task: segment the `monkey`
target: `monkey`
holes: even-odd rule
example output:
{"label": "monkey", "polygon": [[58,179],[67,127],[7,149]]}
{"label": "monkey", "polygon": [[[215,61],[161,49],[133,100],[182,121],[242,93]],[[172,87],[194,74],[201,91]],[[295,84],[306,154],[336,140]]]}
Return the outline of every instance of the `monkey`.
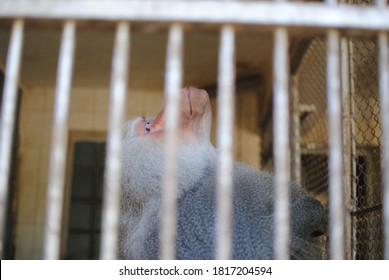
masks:
{"label": "monkey", "polygon": [[[178,192],[177,197],[176,259],[215,259],[215,219],[217,151],[210,141],[210,135],[212,116],[209,95],[205,90],[189,87],[180,90],[179,137],[177,167]],[[159,239],[162,178],[164,170],[164,154],[165,108],[153,119],[136,118],[124,124],[124,133],[121,177],[122,191],[118,256],[123,259],[159,259]],[[233,162],[233,215],[232,238],[232,259],[273,259],[274,225],[273,197],[274,193],[274,176],[269,173],[257,170],[242,163]],[[325,251],[323,236],[326,230],[326,212],[321,203],[310,196],[298,184],[290,183],[290,259],[323,259]]]}

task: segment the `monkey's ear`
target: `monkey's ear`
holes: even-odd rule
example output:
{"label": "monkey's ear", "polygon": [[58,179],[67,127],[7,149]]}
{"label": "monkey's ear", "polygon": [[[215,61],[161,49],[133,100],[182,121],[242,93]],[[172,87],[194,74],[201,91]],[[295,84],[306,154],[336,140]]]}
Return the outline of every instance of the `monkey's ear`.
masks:
{"label": "monkey's ear", "polygon": [[140,115],[143,120],[146,120],[146,116],[145,118],[146,115],[144,111],[142,111],[142,113]]}

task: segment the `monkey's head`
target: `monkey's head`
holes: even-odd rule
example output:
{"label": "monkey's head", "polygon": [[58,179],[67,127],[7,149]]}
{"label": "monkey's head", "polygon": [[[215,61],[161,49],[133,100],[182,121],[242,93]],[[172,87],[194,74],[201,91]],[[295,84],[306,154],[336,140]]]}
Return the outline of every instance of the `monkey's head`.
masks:
{"label": "monkey's head", "polygon": [[[181,90],[179,116],[179,135],[181,141],[189,142],[199,140],[205,140],[209,141],[211,122],[211,111],[208,93],[204,90],[191,87],[188,87]],[[140,119],[136,122],[133,133],[138,137],[149,138],[162,141],[165,130],[166,115],[165,114],[165,108],[163,108],[156,118],[151,120]]]}
{"label": "monkey's head", "polygon": [[[164,107],[159,114],[153,119],[137,118],[128,122],[125,126],[123,152],[122,183],[124,187],[124,191],[131,191],[132,197],[137,197],[142,200],[147,199],[151,196],[155,196],[159,195],[161,180],[164,170],[164,135],[166,132],[166,111]],[[185,188],[179,191],[182,191],[192,186],[203,176],[204,170],[209,165],[213,164],[215,159],[215,152],[210,140],[211,116],[211,108],[208,94],[205,90],[197,89],[192,87],[188,87],[181,90],[180,96],[179,123],[178,168],[178,178],[180,187]]]}

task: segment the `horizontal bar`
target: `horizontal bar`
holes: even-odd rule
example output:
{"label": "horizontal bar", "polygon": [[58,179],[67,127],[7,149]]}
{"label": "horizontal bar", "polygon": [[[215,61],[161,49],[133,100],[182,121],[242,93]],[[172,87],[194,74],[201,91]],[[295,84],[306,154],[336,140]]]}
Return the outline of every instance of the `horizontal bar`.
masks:
{"label": "horizontal bar", "polygon": [[9,183],[11,156],[13,138],[15,123],[15,119],[17,99],[18,84],[22,49],[24,24],[23,20],[15,20],[13,24],[11,38],[9,46],[9,52],[7,57],[7,61],[5,73],[3,104],[2,104],[0,120],[0,192],[0,258],[3,258],[4,246],[4,237],[6,222],[6,217]]}
{"label": "horizontal bar", "polygon": [[165,150],[164,157],[165,167],[163,177],[162,204],[161,213],[162,218],[160,236],[160,250],[159,254],[161,259],[175,259],[176,255],[176,239],[177,211],[176,206],[178,191],[177,164],[178,160],[179,112],[179,108],[180,90],[182,86],[183,60],[183,27],[179,24],[173,24],[170,28],[167,50],[165,84],[166,108],[166,131],[164,139]]}
{"label": "horizontal bar", "polygon": [[382,203],[369,207],[363,208],[361,209],[350,211],[350,215],[352,216],[356,216],[361,215],[368,214],[372,212],[381,211],[383,207],[383,203]]}
{"label": "horizontal bar", "polygon": [[110,98],[109,129],[108,134],[106,163],[106,178],[104,188],[104,195],[102,217],[102,227],[100,259],[117,259],[118,230],[119,226],[120,198],[121,187],[120,180],[122,145],[122,129],[125,113],[125,105],[127,86],[129,47],[130,36],[129,31],[129,24],[126,22],[120,22],[117,26],[114,49],[112,64],[111,89]]}
{"label": "horizontal bar", "polygon": [[49,171],[47,201],[45,233],[44,244],[44,259],[59,259],[60,255],[60,242],[63,211],[64,189],[67,144],[68,138],[68,125],[69,105],[71,89],[72,73],[74,57],[75,41],[76,26],[74,21],[68,21],[64,24],[60,49],[55,98],[54,115],[53,119]]}
{"label": "horizontal bar", "polygon": [[232,259],[232,240],[233,186],[232,180],[233,170],[233,142],[235,91],[235,34],[232,26],[227,25],[222,27],[221,34],[219,54],[219,58],[217,119],[217,141],[218,159],[216,201],[217,208],[216,213],[216,259]]}
{"label": "horizontal bar", "polygon": [[149,0],[141,1],[137,0],[131,1],[69,1],[59,0],[55,1],[45,0],[38,0],[32,1],[20,0],[18,1],[0,1],[0,17],[7,18],[51,19],[102,20],[108,20],[115,21],[119,20],[163,22],[234,24],[270,26],[308,27],[313,28],[337,28],[369,30],[389,30],[389,7],[360,6],[344,4],[334,5],[328,5],[324,3],[274,2],[218,1],[153,1]]}

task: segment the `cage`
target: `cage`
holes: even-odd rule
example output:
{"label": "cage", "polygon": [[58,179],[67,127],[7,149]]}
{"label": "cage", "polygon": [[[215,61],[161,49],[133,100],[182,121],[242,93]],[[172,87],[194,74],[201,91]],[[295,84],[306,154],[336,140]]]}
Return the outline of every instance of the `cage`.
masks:
{"label": "cage", "polygon": [[[212,142],[224,151],[228,161],[221,161],[219,178],[228,178],[221,184],[227,192],[232,181],[228,172],[233,158],[258,168],[274,172],[276,180],[275,258],[288,258],[288,236],[282,229],[288,222],[283,214],[288,212],[288,200],[285,196],[290,181],[296,181],[326,206],[329,215],[328,234],[328,257],[335,259],[388,259],[389,196],[387,172],[388,158],[388,137],[389,49],[388,43],[389,11],[386,1],[369,2],[359,1],[342,2],[222,1],[87,1],[2,0],[0,4],[0,57],[2,94],[1,99],[1,254],[6,259],[39,259],[44,258],[79,259],[116,258],[117,218],[119,214],[121,125],[126,118],[157,113],[165,97],[168,109],[175,110],[174,99],[180,87],[192,85],[206,89],[210,95],[215,121],[212,132]],[[163,258],[170,258],[174,216],[167,215]],[[229,238],[220,234],[220,258],[228,258]],[[167,175],[165,185],[174,189],[174,176]],[[228,225],[228,214],[219,214],[223,224]],[[172,126],[172,139],[166,143],[173,143],[177,127]],[[166,165],[174,168],[174,159],[167,159]],[[174,154],[175,146],[167,144],[167,148]],[[221,212],[229,210],[227,202]]]}

